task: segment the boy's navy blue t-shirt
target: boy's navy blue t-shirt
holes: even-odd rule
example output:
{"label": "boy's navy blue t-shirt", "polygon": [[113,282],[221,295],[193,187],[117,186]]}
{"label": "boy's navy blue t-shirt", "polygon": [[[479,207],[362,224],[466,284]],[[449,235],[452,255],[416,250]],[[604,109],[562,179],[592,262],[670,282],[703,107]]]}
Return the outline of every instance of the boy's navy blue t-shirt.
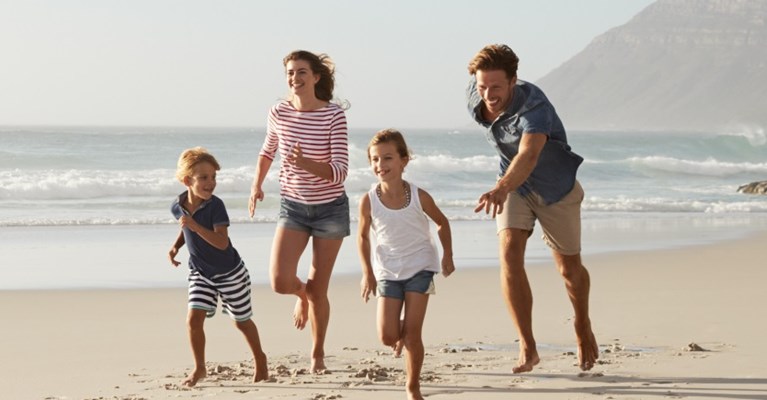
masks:
{"label": "boy's navy blue t-shirt", "polygon": [[[203,277],[210,278],[233,271],[242,261],[240,256],[230,241],[225,251],[215,248],[196,233],[185,227],[183,231],[185,240],[189,253],[189,268],[198,271]],[[213,230],[215,226],[230,225],[228,215],[223,201],[214,195],[208,200],[204,201],[192,216],[197,223],[208,229]],[[171,212],[177,220],[188,213],[180,204],[189,196],[186,191],[175,199],[171,206]]]}

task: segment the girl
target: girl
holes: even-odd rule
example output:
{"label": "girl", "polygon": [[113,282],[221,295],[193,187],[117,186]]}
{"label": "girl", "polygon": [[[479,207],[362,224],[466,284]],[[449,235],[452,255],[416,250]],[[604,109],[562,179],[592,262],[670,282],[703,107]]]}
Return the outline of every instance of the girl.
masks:
{"label": "girl", "polygon": [[[282,159],[279,176],[281,201],[278,222],[273,243],[270,266],[271,285],[276,293],[295,295],[297,299],[293,314],[294,326],[303,330],[307,322],[311,321],[313,342],[311,368],[312,373],[322,373],[326,368],[324,361],[324,343],[330,315],[330,306],[327,294],[331,273],[343,239],[350,234],[349,203],[343,186],[348,170],[348,144],[346,119],[343,107],[332,103],[334,84],[334,65],[328,56],[300,50],[291,53],[283,59],[290,96],[271,108],[268,118],[267,134],[259,156],[249,202],[249,215],[253,217],[257,201],[262,201],[264,197],[262,186],[268,171],[278,151]],[[311,237],[313,250],[311,267],[305,283],[297,275],[298,262]]]}
{"label": "girl", "polygon": [[[419,380],[424,356],[424,350],[421,333],[429,296],[435,293],[433,279],[434,274],[440,271],[438,253],[431,236],[427,216],[435,222],[443,250],[441,272],[447,278],[455,269],[452,257],[452,243],[449,222],[428,193],[402,179],[402,174],[411,156],[401,132],[388,128],[375,134],[368,147],[368,158],[372,169],[379,182],[362,197],[359,208],[359,223],[358,246],[363,272],[361,287],[362,297],[366,303],[374,292],[379,296],[377,317],[378,333],[383,344],[394,348],[397,356],[403,346],[406,352],[407,390],[408,399],[422,399]],[[369,235],[371,227],[376,239],[374,263],[371,263],[371,246]],[[400,319],[404,305],[404,318]]]}

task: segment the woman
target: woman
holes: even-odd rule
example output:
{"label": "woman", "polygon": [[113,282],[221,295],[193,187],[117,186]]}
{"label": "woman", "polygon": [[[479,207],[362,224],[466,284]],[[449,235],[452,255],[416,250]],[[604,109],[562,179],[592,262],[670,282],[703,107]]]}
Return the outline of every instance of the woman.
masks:
{"label": "woman", "polygon": [[[282,159],[279,176],[281,197],[279,217],[273,244],[270,265],[271,284],[276,293],[297,295],[293,318],[296,329],[303,329],[307,321],[311,322],[313,343],[311,369],[312,373],[322,373],[326,368],[324,361],[324,345],[330,314],[330,307],[327,295],[331,273],[343,239],[350,234],[349,205],[343,183],[348,173],[348,139],[345,113],[342,107],[332,102],[334,85],[334,64],[328,56],[299,50],[289,54],[283,59],[290,96],[272,107],[269,113],[266,137],[258,159],[249,202],[250,217],[254,215],[256,203],[264,198],[262,186],[266,175],[278,151]],[[313,250],[311,267],[305,283],[297,275],[298,262],[311,237]]]}

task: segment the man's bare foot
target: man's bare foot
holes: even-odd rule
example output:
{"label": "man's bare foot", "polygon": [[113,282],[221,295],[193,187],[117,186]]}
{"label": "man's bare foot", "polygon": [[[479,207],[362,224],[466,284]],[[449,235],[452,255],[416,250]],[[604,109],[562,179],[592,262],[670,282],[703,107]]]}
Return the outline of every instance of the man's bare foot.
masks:
{"label": "man's bare foot", "polygon": [[586,332],[580,333],[576,331],[578,338],[578,354],[579,366],[581,370],[586,371],[591,370],[599,357],[599,349],[594,335],[589,326]]}
{"label": "man's bare foot", "polygon": [[537,350],[527,351],[522,351],[521,349],[517,365],[511,369],[514,374],[529,372],[533,370],[534,366],[538,365],[540,361]]}
{"label": "man's bare foot", "polygon": [[207,371],[203,368],[204,369],[196,369],[192,371],[182,383],[182,385],[189,387],[195,387],[196,383],[204,379],[207,375]]}
{"label": "man's bare foot", "polygon": [[401,338],[393,347],[394,354],[393,352],[393,354],[395,358],[397,358],[401,357],[402,351],[404,347],[404,342]]}
{"label": "man's bare foot", "polygon": [[324,361],[324,357],[318,357],[316,358],[312,358],[312,360],[310,370],[312,374],[323,374],[327,371],[327,367],[325,365]]}
{"label": "man's bare foot", "polygon": [[262,353],[254,360],[254,372],[253,381],[254,383],[267,380],[269,377],[269,373],[268,368],[267,359],[266,355]]}
{"label": "man's bare foot", "polygon": [[304,296],[299,296],[296,302],[294,309],[293,317],[294,321],[294,326],[299,330],[303,330],[305,327],[309,319],[308,313],[309,309],[308,299]]}
{"label": "man's bare foot", "polygon": [[406,390],[407,394],[407,399],[410,400],[424,400],[424,398],[422,395],[420,391],[420,387],[412,388],[408,387]]}

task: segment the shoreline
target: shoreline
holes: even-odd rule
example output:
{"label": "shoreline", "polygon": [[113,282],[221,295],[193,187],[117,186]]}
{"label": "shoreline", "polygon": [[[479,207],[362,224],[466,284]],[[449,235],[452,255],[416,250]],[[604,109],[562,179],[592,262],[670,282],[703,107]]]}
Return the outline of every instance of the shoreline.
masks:
{"label": "shoreline", "polygon": [[[527,268],[535,298],[534,327],[542,361],[531,374],[509,374],[516,359],[516,333],[501,298],[497,268],[460,268],[450,278],[436,278],[437,293],[430,301],[424,328],[426,355],[422,377],[424,394],[436,399],[499,399],[503,398],[568,399],[674,397],[690,399],[760,399],[767,390],[767,373],[763,368],[767,350],[762,338],[767,322],[752,310],[767,304],[767,294],[762,288],[767,272],[759,262],[767,230],[743,239],[673,249],[597,254],[584,258],[592,278],[591,317],[600,347],[600,363],[586,374],[575,368],[572,310],[555,267]],[[228,318],[218,315],[206,323],[208,365],[220,371],[191,390],[177,386],[192,364],[185,331],[186,289],[40,290],[0,291],[0,303],[23,305],[6,309],[0,342],[6,343],[0,373],[10,383],[0,390],[4,397],[23,399],[160,399],[210,395],[223,399],[258,398],[341,399],[387,399],[403,397],[404,360],[392,358],[389,350],[377,342],[375,330],[375,305],[360,301],[358,276],[340,275],[333,278],[330,294],[333,309],[326,348],[330,375],[306,375],[300,369],[308,367],[309,334],[292,329],[293,298],[272,293],[266,285],[253,285],[254,320],[259,328],[274,381],[257,384],[247,383],[248,349]],[[357,377],[363,370],[388,373],[379,380]],[[686,351],[692,342],[707,351]]]}
{"label": "shoreline", "polygon": [[[0,250],[4,255],[4,265],[18,266],[7,279],[0,280],[0,290],[52,290],[181,288],[186,287],[186,253],[182,250],[178,258],[183,264],[175,269],[167,262],[167,250],[176,234],[176,224],[120,225],[0,227]],[[657,251],[723,243],[743,239],[767,230],[767,216],[758,215],[632,214],[590,214],[583,221],[583,256],[587,260],[591,257],[630,251]],[[455,259],[458,268],[498,268],[496,227],[492,220],[451,221]],[[268,284],[268,264],[275,224],[270,223],[235,223],[229,228],[232,242],[245,261],[254,284]],[[334,272],[335,276],[359,275],[359,264],[356,246],[356,223],[352,223],[352,236],[344,240]],[[529,239],[526,261],[529,266],[541,266],[551,262],[550,252],[541,239],[539,227]],[[299,273],[306,275],[309,263],[308,251],[299,263]]]}

